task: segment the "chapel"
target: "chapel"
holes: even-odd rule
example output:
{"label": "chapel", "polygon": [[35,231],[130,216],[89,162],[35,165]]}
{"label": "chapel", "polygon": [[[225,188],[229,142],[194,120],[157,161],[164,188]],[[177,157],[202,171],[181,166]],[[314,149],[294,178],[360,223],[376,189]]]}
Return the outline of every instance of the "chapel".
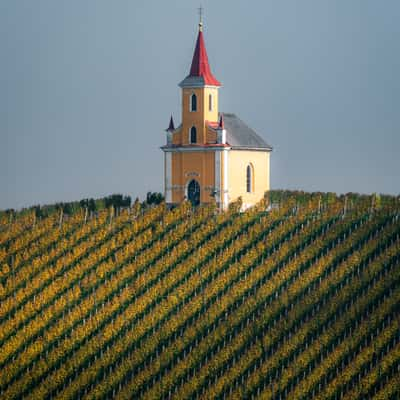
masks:
{"label": "chapel", "polygon": [[167,130],[166,145],[160,147],[164,153],[164,179],[166,204],[174,205],[188,199],[194,206],[203,203],[215,202],[220,209],[226,209],[230,203],[241,197],[243,210],[258,202],[270,188],[270,155],[272,147],[236,115],[232,113],[220,112],[219,107],[218,95],[221,84],[212,74],[208,59],[203,33],[203,25],[200,19],[198,34],[189,74],[179,83],[182,93],[181,123],[176,127],[172,115]]}

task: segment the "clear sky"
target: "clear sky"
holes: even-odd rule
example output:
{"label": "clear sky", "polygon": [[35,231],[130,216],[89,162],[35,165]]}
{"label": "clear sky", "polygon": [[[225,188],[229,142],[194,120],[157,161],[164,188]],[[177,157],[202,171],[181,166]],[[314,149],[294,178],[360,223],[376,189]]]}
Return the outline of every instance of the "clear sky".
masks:
{"label": "clear sky", "polygon": [[[121,193],[143,198],[147,191],[163,191],[163,155],[159,147],[165,143],[165,130],[172,112],[177,125],[180,121],[180,90],[177,85],[189,72],[197,31],[199,1],[110,0],[0,0],[0,208],[18,207]],[[271,163],[271,187],[298,190],[400,194],[400,0],[251,0],[201,0],[204,10],[204,33],[210,64],[214,75],[224,84],[220,91],[220,110],[235,113],[274,147]]]}

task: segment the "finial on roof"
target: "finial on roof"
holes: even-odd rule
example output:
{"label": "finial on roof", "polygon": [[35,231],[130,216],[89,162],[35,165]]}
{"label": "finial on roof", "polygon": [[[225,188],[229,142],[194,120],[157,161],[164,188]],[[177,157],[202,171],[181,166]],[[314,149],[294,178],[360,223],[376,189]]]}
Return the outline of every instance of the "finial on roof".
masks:
{"label": "finial on roof", "polygon": [[169,125],[166,131],[168,132],[169,131],[174,131],[175,129],[172,114],[170,120]]}
{"label": "finial on roof", "polygon": [[200,6],[198,10],[199,12],[199,32],[202,32],[203,28],[203,24],[202,15],[203,9],[201,5]]}

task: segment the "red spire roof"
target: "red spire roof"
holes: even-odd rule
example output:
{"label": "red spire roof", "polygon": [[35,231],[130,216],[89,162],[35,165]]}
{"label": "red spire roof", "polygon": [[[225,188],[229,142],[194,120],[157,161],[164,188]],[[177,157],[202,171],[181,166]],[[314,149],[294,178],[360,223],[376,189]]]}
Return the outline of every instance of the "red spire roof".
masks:
{"label": "red spire roof", "polygon": [[201,27],[200,27],[193,57],[190,72],[189,77],[202,77],[204,80],[204,84],[209,85],[217,86],[221,86],[221,84],[213,75],[210,68],[204,40],[203,33]]}

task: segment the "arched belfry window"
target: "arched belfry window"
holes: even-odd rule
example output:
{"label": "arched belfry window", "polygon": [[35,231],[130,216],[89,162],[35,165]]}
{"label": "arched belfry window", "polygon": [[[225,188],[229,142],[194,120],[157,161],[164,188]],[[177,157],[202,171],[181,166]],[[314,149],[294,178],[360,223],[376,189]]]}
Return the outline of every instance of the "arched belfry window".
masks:
{"label": "arched belfry window", "polygon": [[197,131],[195,126],[192,126],[190,129],[190,143],[196,143],[197,141]]}
{"label": "arched belfry window", "polygon": [[254,174],[253,167],[250,163],[246,168],[246,192],[248,193],[252,193],[254,190]]}
{"label": "arched belfry window", "polygon": [[209,94],[209,111],[212,111],[213,107],[213,101],[212,94]]}
{"label": "arched belfry window", "polygon": [[190,111],[197,111],[197,98],[196,94],[192,93],[190,99]]}

